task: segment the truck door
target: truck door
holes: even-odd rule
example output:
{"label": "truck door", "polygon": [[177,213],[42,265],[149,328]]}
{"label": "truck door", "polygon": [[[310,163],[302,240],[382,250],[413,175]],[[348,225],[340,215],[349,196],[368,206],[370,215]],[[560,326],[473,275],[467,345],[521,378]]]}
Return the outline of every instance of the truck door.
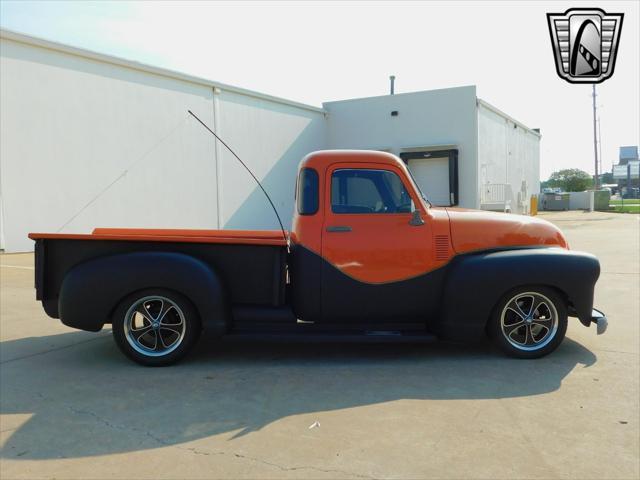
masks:
{"label": "truck door", "polygon": [[[335,164],[330,166],[325,177],[325,214],[322,236],[322,252],[323,262],[321,278],[322,318],[323,323],[379,323],[424,321],[425,314],[429,309],[429,293],[424,291],[430,281],[429,272],[434,268],[431,247],[431,227],[417,193],[406,179],[406,174],[398,168],[387,164],[359,163],[356,168],[351,164]],[[414,206],[422,211],[423,225],[412,221],[412,210]]]}

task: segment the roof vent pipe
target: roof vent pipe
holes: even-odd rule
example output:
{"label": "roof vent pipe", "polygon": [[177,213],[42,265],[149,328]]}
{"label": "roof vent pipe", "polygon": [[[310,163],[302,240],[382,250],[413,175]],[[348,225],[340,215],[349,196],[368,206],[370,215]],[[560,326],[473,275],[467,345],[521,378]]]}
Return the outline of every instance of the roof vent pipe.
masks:
{"label": "roof vent pipe", "polygon": [[390,95],[394,95],[394,91],[395,91],[394,87],[395,79],[396,78],[395,75],[392,75],[388,78],[390,78]]}

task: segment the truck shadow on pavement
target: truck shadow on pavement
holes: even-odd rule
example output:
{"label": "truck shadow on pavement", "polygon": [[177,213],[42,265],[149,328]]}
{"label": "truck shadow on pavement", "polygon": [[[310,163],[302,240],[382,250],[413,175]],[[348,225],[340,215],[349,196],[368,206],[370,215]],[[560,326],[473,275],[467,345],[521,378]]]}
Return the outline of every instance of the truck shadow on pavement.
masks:
{"label": "truck shadow on pavement", "polygon": [[[109,335],[87,342],[85,334],[73,332],[49,337],[55,343],[77,344],[56,350],[4,362],[0,379],[3,446],[1,458],[28,459],[71,458],[137,451],[169,446],[183,447],[185,442],[222,434],[227,443],[291,415],[312,414],[306,418],[300,418],[301,428],[307,430],[311,417],[322,420],[322,412],[370,405],[406,399],[421,400],[499,399],[543,394],[557,390],[565,377],[575,368],[586,368],[596,363],[596,355],[568,337],[556,352],[543,359],[528,361],[507,358],[487,344],[469,345],[432,344],[423,345],[216,343],[203,339],[194,353],[178,366],[154,369],[137,366],[121,356]],[[13,351],[30,350],[29,342],[43,342],[41,337],[2,342]]]}

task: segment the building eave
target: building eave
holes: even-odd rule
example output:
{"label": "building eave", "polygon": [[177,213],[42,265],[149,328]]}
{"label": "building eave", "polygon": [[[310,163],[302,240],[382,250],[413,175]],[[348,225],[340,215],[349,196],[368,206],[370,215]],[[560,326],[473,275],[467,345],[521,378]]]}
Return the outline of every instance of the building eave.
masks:
{"label": "building eave", "polygon": [[541,138],[541,133],[525,125],[502,111],[496,107],[481,99],[477,97],[477,103],[482,106],[491,111],[505,118],[526,131],[540,138]]}
{"label": "building eave", "polygon": [[0,29],[0,38],[55,51],[135,70],[199,85],[239,94],[258,99],[286,105],[318,113],[326,113],[326,111],[322,108],[242,88],[164,68],[157,67],[139,62],[76,47],[6,29]]}

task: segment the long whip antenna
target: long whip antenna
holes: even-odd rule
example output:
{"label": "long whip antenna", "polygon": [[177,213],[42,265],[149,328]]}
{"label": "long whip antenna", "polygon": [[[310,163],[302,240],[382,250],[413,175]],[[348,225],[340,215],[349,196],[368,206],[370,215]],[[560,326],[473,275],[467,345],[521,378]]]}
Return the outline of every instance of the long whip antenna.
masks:
{"label": "long whip antenna", "polygon": [[260,182],[257,178],[249,168],[231,148],[228,144],[227,144],[208,126],[196,115],[190,110],[187,112],[192,116],[207,130],[219,141],[226,147],[229,151],[240,163],[247,171],[255,181],[262,191],[266,197],[270,204],[276,216],[280,226],[285,242],[287,241],[286,232],[283,225],[282,221],[274,204],[269,195]]}
{"label": "long whip antenna", "polygon": [[141,156],[128,165],[115,179],[89,200],[84,206],[70,217],[61,227],[56,230],[56,232],[60,232],[71,223],[111,188],[118,182],[127,175],[129,171],[142,162],[154,151],[172,135],[190,118],[186,116],[177,125]]}

